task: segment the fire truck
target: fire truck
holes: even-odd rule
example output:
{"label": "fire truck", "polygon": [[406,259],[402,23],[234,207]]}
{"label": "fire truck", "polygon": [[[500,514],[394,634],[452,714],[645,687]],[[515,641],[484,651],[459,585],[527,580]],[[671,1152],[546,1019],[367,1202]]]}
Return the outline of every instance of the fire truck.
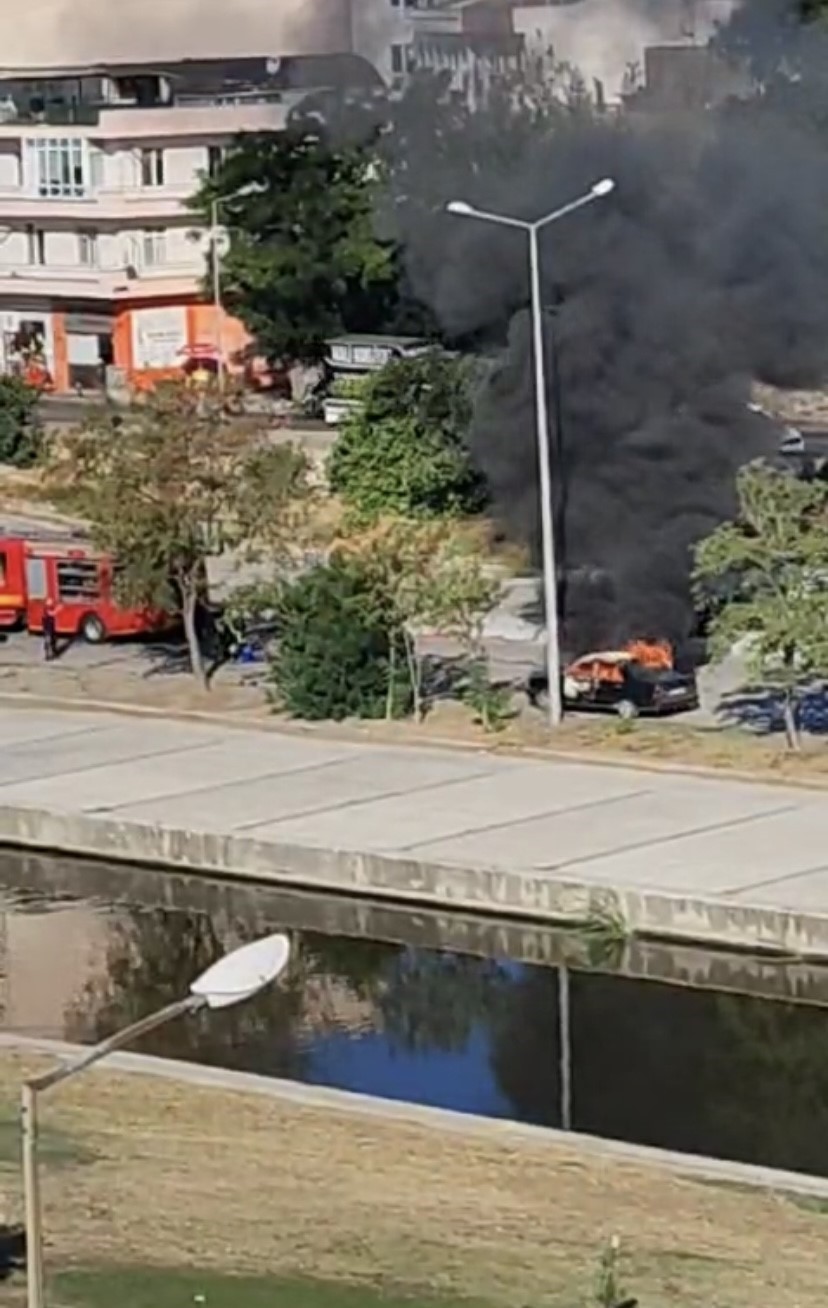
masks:
{"label": "fire truck", "polygon": [[115,599],[116,562],[80,538],[50,536],[24,537],[0,534],[0,628],[23,628],[34,634],[42,631],[44,611],[50,601],[54,608],[57,635],[82,638],[90,643],[100,643],[108,639],[149,634],[171,627],[173,615],[146,607],[126,607]]}

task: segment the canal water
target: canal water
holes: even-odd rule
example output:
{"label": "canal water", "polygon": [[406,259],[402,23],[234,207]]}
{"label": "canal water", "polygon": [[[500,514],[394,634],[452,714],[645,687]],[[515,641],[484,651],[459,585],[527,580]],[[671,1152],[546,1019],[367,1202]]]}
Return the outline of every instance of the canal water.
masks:
{"label": "canal water", "polygon": [[246,1006],[181,1021],[149,1036],[141,1048],[154,1054],[654,1145],[828,1175],[828,968],[625,941],[611,921],[568,933],[519,923],[422,912],[120,867],[0,851],[0,1022],[6,1030],[79,1042],[93,1042],[186,992],[190,980],[224,951],[269,930],[287,929],[294,940],[292,964],[284,982]]}

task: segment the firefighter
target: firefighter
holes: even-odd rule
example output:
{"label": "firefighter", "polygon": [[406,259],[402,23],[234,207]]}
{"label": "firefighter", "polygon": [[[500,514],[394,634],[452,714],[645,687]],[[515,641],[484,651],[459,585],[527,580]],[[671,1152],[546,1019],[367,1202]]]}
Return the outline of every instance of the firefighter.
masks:
{"label": "firefighter", "polygon": [[43,619],[43,648],[45,661],[53,661],[57,656],[56,606],[53,598],[47,598],[45,605]]}

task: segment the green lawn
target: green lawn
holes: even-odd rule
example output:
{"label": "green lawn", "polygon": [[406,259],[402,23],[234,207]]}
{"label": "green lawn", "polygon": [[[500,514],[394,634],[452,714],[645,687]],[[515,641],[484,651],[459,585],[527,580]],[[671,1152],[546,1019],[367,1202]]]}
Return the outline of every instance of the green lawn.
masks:
{"label": "green lawn", "polygon": [[52,1301],[68,1308],[191,1308],[194,1304],[208,1308],[462,1308],[470,1308],[472,1301],[407,1298],[386,1293],[373,1286],[339,1285],[320,1281],[225,1275],[187,1270],[131,1269],[80,1270],[58,1275],[53,1280]]}

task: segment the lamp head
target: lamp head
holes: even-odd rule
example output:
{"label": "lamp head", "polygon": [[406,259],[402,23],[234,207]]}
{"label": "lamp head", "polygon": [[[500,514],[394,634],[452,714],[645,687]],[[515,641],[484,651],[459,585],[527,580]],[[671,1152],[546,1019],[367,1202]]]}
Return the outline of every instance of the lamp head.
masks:
{"label": "lamp head", "polygon": [[250,999],[284,971],[290,957],[290,943],[284,934],[276,934],[249,943],[222,957],[193,982],[190,988],[192,995],[204,1001],[209,1008],[216,1009],[232,1006]]}
{"label": "lamp head", "polygon": [[447,203],[446,207],[447,211],[454,214],[467,216],[474,213],[473,207],[465,201],[457,200]]}
{"label": "lamp head", "polygon": [[610,178],[603,178],[594,184],[591,189],[591,194],[597,197],[602,197],[611,193],[615,188],[616,184],[614,179]]}

